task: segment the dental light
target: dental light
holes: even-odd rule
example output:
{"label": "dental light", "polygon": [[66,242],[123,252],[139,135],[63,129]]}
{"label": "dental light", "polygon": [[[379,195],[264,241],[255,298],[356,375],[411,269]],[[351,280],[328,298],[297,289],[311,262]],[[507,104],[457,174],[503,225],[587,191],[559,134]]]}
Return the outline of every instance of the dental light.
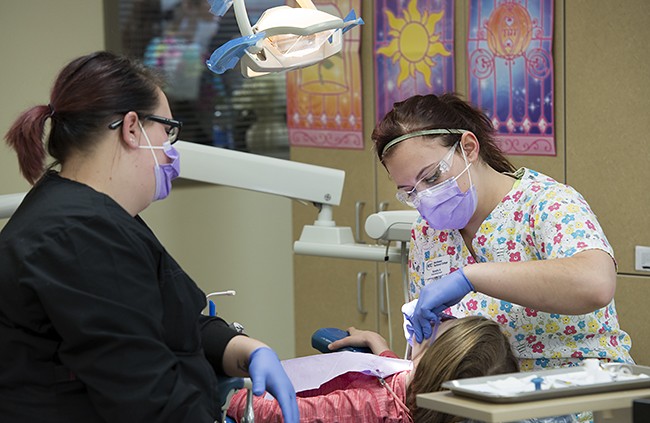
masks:
{"label": "dental light", "polygon": [[254,26],[251,25],[246,9],[244,0],[208,0],[211,6],[210,12],[217,16],[223,16],[233,3],[236,18],[242,37],[229,41],[215,50],[207,62],[208,68],[219,75],[232,68],[240,61],[242,74],[246,77],[255,77],[274,72],[281,72],[305,67],[321,61],[341,51],[343,33],[357,25],[363,24],[363,20],[352,11],[343,19],[317,9],[311,0],[296,0],[300,7],[280,6],[271,8],[265,11]]}

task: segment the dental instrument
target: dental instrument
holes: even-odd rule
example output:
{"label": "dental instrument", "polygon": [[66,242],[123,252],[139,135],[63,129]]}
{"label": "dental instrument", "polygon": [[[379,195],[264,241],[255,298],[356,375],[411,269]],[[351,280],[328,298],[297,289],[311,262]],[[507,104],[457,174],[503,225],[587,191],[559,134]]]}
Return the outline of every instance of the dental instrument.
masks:
{"label": "dental instrument", "polygon": [[213,296],[232,296],[236,295],[236,291],[234,290],[226,290],[228,291],[213,292],[205,296],[208,301],[209,310],[208,315],[211,316],[216,316],[216,307],[215,303],[211,300],[209,298]]}

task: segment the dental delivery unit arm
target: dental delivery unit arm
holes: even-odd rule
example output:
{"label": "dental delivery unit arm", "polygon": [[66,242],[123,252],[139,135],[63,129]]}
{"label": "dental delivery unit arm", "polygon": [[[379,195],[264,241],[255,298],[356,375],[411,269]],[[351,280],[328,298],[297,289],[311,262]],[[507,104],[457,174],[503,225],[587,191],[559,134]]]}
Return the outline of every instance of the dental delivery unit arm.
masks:
{"label": "dental delivery unit arm", "polygon": [[[340,205],[345,176],[345,172],[341,170],[209,146],[179,140],[175,145],[182,156],[181,178],[282,196],[313,204],[318,208],[318,215],[313,224],[304,226],[300,237],[294,244],[294,253],[299,254],[377,261],[401,262],[401,248],[355,243],[351,227],[337,227],[333,217],[333,206]],[[417,216],[417,211],[386,211],[370,215],[366,222],[366,231],[371,238],[407,242],[410,235],[410,226]],[[24,198],[25,193],[0,195],[0,218],[8,218]]]}

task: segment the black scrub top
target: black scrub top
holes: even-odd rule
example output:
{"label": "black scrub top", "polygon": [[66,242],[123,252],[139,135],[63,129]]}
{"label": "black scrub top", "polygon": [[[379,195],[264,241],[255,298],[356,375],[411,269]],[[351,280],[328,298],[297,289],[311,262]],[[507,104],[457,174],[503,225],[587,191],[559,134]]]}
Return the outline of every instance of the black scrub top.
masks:
{"label": "black scrub top", "polygon": [[222,357],[226,344],[237,333],[222,320],[200,315],[206,303],[204,294],[165,250],[151,231],[139,217],[134,218],[109,197],[81,184],[48,172],[30,192],[0,234],[0,422],[34,422],[213,422],[217,414],[215,374],[223,373]]}

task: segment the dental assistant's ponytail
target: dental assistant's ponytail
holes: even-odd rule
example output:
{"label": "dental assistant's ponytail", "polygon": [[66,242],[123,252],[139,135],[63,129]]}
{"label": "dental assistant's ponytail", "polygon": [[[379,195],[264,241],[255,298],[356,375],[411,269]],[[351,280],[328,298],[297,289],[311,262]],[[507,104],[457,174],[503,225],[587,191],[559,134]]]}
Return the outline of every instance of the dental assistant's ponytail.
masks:
{"label": "dental assistant's ponytail", "polygon": [[6,134],[5,138],[9,146],[15,150],[18,156],[20,171],[27,181],[33,184],[38,180],[43,173],[46,159],[46,153],[43,141],[45,124],[47,119],[51,116],[51,108],[45,105],[30,108],[21,114]]}

